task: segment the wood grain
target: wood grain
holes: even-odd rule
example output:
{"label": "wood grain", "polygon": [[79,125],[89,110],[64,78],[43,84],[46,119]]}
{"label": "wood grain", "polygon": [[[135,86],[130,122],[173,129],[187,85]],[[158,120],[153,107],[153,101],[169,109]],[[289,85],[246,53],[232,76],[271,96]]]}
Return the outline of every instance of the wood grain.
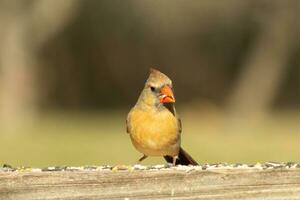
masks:
{"label": "wood grain", "polygon": [[172,199],[176,200],[181,199],[218,199],[275,200],[283,200],[281,199],[293,200],[300,199],[300,168],[293,169],[270,169],[266,170],[250,169],[226,169],[204,170],[178,170],[174,169],[154,170],[116,170],[118,171],[108,170],[59,171],[47,172],[22,172],[18,171],[10,172],[0,172],[0,199],[67,199],[154,199]]}

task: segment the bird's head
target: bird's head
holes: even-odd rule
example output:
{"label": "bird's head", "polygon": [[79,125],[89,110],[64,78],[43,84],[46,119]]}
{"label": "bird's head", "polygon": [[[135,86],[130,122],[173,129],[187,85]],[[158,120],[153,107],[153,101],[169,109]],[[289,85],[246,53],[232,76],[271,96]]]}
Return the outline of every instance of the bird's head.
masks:
{"label": "bird's head", "polygon": [[146,82],[142,93],[140,97],[140,101],[142,101],[150,106],[155,105],[167,104],[171,104],[175,103],[175,99],[174,94],[172,88],[172,82],[169,77],[157,70],[152,68],[150,68],[150,72],[149,77]]}

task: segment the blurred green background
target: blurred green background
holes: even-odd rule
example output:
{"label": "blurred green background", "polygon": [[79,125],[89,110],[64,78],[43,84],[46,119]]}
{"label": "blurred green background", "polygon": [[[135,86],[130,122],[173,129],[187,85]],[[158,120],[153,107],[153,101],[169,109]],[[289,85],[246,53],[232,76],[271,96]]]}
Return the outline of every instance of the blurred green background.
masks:
{"label": "blurred green background", "polygon": [[[128,112],[135,103],[147,77],[149,68],[154,66],[166,74],[173,80],[177,102],[177,110],[183,120],[182,146],[200,163],[214,162],[249,163],[272,161],[299,161],[300,141],[300,31],[299,14],[300,2],[291,0],[286,1],[280,0],[271,1],[263,0],[244,1],[228,0],[218,2],[206,0],[167,0],[163,1],[79,0],[1,0],[0,6],[0,164],[8,163],[15,166],[98,165],[134,164],[141,155],[133,147],[125,128],[125,120]],[[143,164],[166,163],[162,158],[148,158]]]}

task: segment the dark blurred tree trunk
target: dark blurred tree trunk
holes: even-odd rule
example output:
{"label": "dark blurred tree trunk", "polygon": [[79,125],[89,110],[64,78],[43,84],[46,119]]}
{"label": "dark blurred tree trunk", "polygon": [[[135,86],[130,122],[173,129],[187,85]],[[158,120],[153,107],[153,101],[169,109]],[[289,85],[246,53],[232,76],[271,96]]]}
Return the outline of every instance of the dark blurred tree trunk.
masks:
{"label": "dark blurred tree trunk", "polygon": [[77,0],[52,1],[46,0],[25,1],[11,0],[7,0],[0,3],[0,23],[1,27],[0,36],[1,45],[0,50],[0,117],[2,126],[10,127],[14,128],[19,124],[33,117],[38,105],[38,93],[39,87],[37,73],[39,62],[38,50],[42,47],[44,43],[60,31],[69,22],[73,15],[77,4]]}
{"label": "dark blurred tree trunk", "polygon": [[297,34],[299,27],[298,19],[299,1],[268,1],[268,4],[257,6],[264,9],[254,16],[260,20],[261,24],[261,31],[257,39],[254,44],[237,81],[228,102],[228,109],[232,118],[247,119],[259,119],[259,117],[266,113],[274,101],[283,80],[284,80],[288,65],[288,60],[291,52],[294,48],[296,43],[299,38]]}

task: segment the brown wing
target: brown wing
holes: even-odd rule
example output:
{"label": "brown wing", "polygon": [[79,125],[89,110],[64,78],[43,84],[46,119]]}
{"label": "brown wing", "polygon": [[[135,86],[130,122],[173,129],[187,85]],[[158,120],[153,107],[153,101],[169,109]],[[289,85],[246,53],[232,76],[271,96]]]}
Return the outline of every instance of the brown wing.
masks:
{"label": "brown wing", "polygon": [[130,132],[130,129],[128,121],[128,117],[126,120],[126,131],[129,135]]}
{"label": "brown wing", "polygon": [[130,120],[131,115],[132,111],[131,109],[127,116],[126,121],[126,131],[129,135],[131,129]]}
{"label": "brown wing", "polygon": [[178,130],[180,134],[182,131],[182,123],[180,118],[178,117],[177,116],[178,122]]}

